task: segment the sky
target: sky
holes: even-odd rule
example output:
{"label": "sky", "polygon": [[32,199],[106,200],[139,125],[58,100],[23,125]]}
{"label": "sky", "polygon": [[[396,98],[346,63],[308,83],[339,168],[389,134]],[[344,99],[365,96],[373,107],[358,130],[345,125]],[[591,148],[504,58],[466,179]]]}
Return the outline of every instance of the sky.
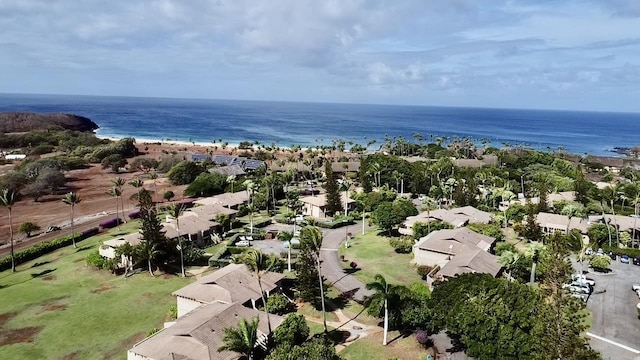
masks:
{"label": "sky", "polygon": [[363,103],[640,112],[640,0],[244,0],[0,0],[0,93],[65,94]]}

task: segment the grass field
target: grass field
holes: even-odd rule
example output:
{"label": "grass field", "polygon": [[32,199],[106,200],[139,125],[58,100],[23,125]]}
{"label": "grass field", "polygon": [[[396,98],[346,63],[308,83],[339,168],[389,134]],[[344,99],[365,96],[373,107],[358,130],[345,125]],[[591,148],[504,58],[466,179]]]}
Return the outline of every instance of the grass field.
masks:
{"label": "grass field", "polygon": [[389,343],[386,347],[382,345],[382,332],[375,333],[361,339],[351,344],[338,354],[346,360],[363,360],[396,358],[401,359],[425,359],[428,354],[433,354],[433,350],[429,349],[425,349],[415,340],[414,336],[402,336],[398,331],[390,331],[388,334]]}
{"label": "grass field", "polygon": [[86,266],[84,259],[89,252],[95,251],[104,240],[137,230],[138,222],[129,222],[119,230],[115,229],[105,234],[80,242],[77,250],[70,246],[21,265],[15,274],[5,271],[0,273],[0,351],[2,359],[95,359],[108,358],[125,359],[127,349],[146,336],[147,332],[153,328],[161,328],[168,315],[170,306],[176,303],[171,293],[193,280],[171,275],[152,277],[145,271],[125,279],[103,270],[95,270]]}
{"label": "grass field", "polygon": [[416,271],[416,268],[409,262],[414,258],[412,254],[402,254],[396,253],[389,243],[389,238],[377,235],[377,231],[373,230],[362,235],[358,235],[351,241],[348,249],[340,247],[339,254],[344,255],[346,261],[342,263],[347,267],[351,261],[355,261],[360,269],[353,274],[365,284],[373,281],[375,274],[382,274],[389,284],[406,285],[423,281]]}

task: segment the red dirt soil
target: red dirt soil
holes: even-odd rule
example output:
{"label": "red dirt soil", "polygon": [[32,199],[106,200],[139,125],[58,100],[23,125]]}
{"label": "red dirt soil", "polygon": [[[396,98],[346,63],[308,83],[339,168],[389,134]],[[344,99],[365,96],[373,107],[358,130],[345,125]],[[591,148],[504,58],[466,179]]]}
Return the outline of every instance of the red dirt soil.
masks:
{"label": "red dirt soil", "polygon": [[[138,177],[145,181],[145,188],[153,190],[153,181],[146,178],[145,174],[139,171],[115,174],[107,169],[103,170],[99,164],[93,164],[89,168],[70,171],[66,173],[68,190],[77,192],[82,201],[74,207],[75,229],[76,233],[92,227],[97,227],[100,222],[115,217],[115,198],[106,193],[112,186],[112,180],[118,176],[124,179],[127,183],[123,188],[123,195],[125,216],[136,208],[136,201],[129,199],[137,190],[127,182]],[[41,198],[37,203],[30,198],[24,198],[12,207],[12,217],[14,233],[14,244],[15,252],[43,241],[51,240],[71,233],[70,220],[70,207],[62,202],[62,195],[49,195]],[[204,152],[204,147],[163,144],[164,145],[143,144],[138,146],[141,150],[147,147],[146,153],[140,156],[158,158],[164,155],[162,151],[176,151],[186,149],[190,151]],[[5,208],[0,208],[0,257],[9,254],[9,242],[10,234],[8,213]],[[19,224],[26,221],[30,221],[40,226],[43,233],[50,225],[60,226],[61,230],[28,238],[17,231]],[[159,202],[163,201],[162,195],[169,190],[173,191],[176,195],[174,199],[179,200],[183,199],[183,192],[186,186],[172,186],[166,178],[159,177],[156,181],[158,193],[157,198]]]}

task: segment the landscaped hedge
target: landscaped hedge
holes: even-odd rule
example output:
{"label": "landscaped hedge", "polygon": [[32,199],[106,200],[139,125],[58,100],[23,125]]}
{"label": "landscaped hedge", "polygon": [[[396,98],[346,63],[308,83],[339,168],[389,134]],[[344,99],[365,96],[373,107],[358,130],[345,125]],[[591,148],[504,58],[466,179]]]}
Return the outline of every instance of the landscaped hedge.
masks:
{"label": "landscaped hedge", "polygon": [[[14,256],[16,265],[18,265],[37,258],[58,249],[72,244],[72,236],[67,236],[38,244],[32,247],[15,253]],[[6,270],[11,268],[11,256],[6,256],[0,259],[0,271]],[[85,237],[76,235],[76,243],[84,239]]]}
{"label": "landscaped hedge", "polygon": [[318,221],[316,224],[317,227],[324,228],[332,229],[339,228],[344,226],[353,225],[355,222],[351,219],[346,221],[342,219],[338,221],[326,221],[328,222],[322,221]]}
{"label": "landscaped hedge", "polygon": [[80,237],[82,240],[86,239],[90,237],[98,234],[100,230],[98,227],[93,227],[95,228],[92,228],[82,231]]}
{"label": "landscaped hedge", "polygon": [[230,259],[226,258],[222,258],[227,252],[228,245],[224,245],[212,256],[209,258],[208,262],[210,267],[222,267],[227,265],[230,263]]}
{"label": "landscaped hedge", "polygon": [[99,227],[104,229],[108,228],[112,228],[118,226],[119,223],[122,223],[122,220],[117,217],[112,219],[104,221],[99,224]]}
{"label": "landscaped hedge", "polygon": [[136,210],[129,213],[128,216],[131,219],[136,219],[140,217],[140,211],[138,210]]}
{"label": "landscaped hedge", "polygon": [[611,247],[607,246],[602,246],[604,252],[606,253],[613,252],[619,254],[628,255],[628,256],[633,258],[639,256],[640,256],[640,249],[620,248],[612,246]]}

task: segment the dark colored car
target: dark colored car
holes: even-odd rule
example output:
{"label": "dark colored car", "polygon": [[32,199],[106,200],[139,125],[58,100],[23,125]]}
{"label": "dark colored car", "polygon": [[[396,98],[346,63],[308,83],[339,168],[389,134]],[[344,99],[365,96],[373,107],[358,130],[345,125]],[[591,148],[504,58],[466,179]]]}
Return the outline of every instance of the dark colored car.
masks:
{"label": "dark colored car", "polygon": [[319,190],[315,189],[304,189],[300,191],[301,196],[302,195],[317,195],[321,192]]}
{"label": "dark colored car", "polygon": [[633,264],[635,265],[639,265],[640,267],[640,256],[637,256],[633,258]]}
{"label": "dark colored car", "polygon": [[608,256],[609,254],[609,256],[612,260],[616,260],[617,258],[617,254],[612,252],[609,252]]}

